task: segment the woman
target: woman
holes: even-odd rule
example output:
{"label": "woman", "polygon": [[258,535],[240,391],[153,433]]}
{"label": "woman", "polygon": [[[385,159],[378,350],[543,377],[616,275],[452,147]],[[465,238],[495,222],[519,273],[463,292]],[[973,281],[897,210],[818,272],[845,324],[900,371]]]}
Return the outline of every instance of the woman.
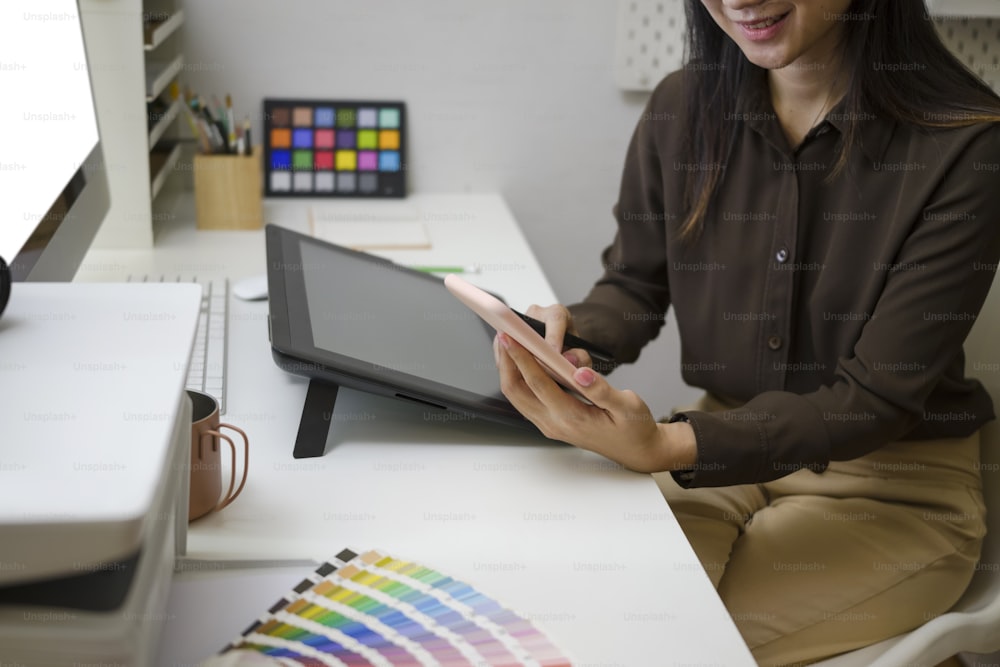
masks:
{"label": "woman", "polygon": [[587,405],[561,391],[522,348],[505,336],[498,337],[497,362],[505,396],[547,435],[602,454],[636,471],[657,472],[661,488],[752,652],[761,664],[808,663],[904,632],[949,609],[974,573],[984,531],[978,429],[994,416],[990,398],[978,382],[965,377],[962,344],[985,299],[1000,253],[1000,127],[1000,100],[943,48],[919,0],[687,0],[689,62],[657,86],[629,145],[617,207],[617,235],[603,256],[605,271],[582,304],[528,310],[547,323],[547,340],[559,350],[566,330],[579,334],[629,363],[658,332],[668,306],[675,310],[682,342],[682,377],[707,392],[699,405],[659,424],[635,393],[615,390],[591,368],[586,351],[567,350]]}

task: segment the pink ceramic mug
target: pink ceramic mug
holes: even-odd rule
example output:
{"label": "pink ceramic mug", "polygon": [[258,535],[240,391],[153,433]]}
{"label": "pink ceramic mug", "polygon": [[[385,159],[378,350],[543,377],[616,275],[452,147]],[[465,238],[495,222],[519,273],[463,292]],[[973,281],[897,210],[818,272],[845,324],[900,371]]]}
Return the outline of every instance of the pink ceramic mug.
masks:
{"label": "pink ceramic mug", "polygon": [[[244,431],[230,424],[220,423],[219,404],[213,396],[188,389],[192,404],[189,522],[228,506],[243,490],[247,477],[249,448],[248,439]],[[243,438],[243,456],[242,477],[235,491],[237,472],[237,447],[232,438],[221,432],[223,428],[233,430]],[[230,482],[225,496],[221,496],[222,486],[222,441],[226,442],[231,455],[229,472]]]}

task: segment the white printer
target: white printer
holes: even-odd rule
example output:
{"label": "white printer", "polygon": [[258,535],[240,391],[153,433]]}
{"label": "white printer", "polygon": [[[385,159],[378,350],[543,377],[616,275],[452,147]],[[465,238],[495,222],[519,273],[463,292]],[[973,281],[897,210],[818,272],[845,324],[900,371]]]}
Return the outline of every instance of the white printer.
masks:
{"label": "white printer", "polygon": [[186,533],[191,421],[191,405],[183,388],[201,300],[200,286],[181,284],[14,283],[9,305],[0,319],[0,663],[35,666],[85,664],[150,665],[166,612],[167,595],[176,554],[183,552]]}

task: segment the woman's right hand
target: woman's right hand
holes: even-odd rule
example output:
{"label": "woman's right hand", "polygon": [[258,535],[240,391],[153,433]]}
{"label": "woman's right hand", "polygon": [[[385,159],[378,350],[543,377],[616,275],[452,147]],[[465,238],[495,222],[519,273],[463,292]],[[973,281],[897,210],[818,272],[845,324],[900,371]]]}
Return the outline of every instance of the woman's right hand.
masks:
{"label": "woman's right hand", "polygon": [[565,306],[557,304],[543,307],[532,304],[526,311],[527,315],[545,323],[546,327],[545,339],[548,344],[560,353],[576,367],[593,367],[593,361],[589,353],[585,350],[578,348],[564,350],[564,338],[567,333],[578,335],[574,325],[571,313]]}

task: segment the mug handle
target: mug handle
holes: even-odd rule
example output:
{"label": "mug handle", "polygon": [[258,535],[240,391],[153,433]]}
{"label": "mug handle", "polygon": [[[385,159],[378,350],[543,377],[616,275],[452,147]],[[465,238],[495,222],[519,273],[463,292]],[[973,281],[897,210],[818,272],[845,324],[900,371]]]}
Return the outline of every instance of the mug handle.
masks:
{"label": "mug handle", "polygon": [[[206,431],[206,434],[217,436],[221,440],[225,440],[231,448],[231,471],[229,487],[226,494],[212,511],[219,511],[233,502],[241,493],[245,485],[247,477],[249,460],[249,448],[248,437],[244,431],[230,424],[220,423],[218,427],[220,430]],[[239,485],[234,494],[233,489],[236,477],[236,446],[231,438],[219,431],[223,428],[227,428],[238,432],[243,439],[244,447],[244,461],[242,477]]]}

